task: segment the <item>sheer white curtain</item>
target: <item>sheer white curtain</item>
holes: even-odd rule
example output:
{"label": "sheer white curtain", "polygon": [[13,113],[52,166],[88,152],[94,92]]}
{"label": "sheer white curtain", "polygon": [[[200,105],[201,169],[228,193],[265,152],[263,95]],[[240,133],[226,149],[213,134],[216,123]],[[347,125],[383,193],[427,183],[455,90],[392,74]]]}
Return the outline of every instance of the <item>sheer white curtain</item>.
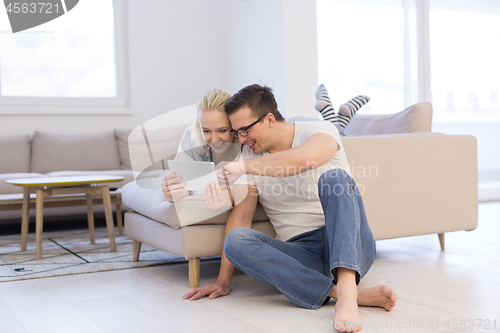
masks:
{"label": "sheer white curtain", "polygon": [[360,113],[389,113],[404,110],[405,102],[404,12],[401,0],[367,1],[341,1],[317,0],[317,7],[319,83],[325,84],[335,108],[356,95],[363,94],[370,96],[371,100],[368,104],[361,108]]}

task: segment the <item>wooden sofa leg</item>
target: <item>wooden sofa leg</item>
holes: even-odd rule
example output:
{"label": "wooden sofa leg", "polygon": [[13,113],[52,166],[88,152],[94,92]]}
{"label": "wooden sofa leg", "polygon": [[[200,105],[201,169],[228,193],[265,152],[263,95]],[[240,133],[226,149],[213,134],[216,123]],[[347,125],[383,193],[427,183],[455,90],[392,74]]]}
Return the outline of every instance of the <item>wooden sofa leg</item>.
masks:
{"label": "wooden sofa leg", "polygon": [[438,235],[441,248],[442,251],[446,250],[445,249],[445,242],[444,233],[442,233],[438,234]]}
{"label": "wooden sofa leg", "polygon": [[191,288],[195,288],[199,287],[200,273],[200,258],[190,258],[189,260],[188,258],[189,276],[189,287]]}
{"label": "wooden sofa leg", "polygon": [[115,205],[116,209],[115,212],[116,216],[118,231],[119,235],[123,235],[123,221],[122,217],[121,204],[117,204]]}
{"label": "wooden sofa leg", "polygon": [[139,259],[140,252],[142,243],[138,241],[134,240],[133,241],[133,261],[138,261]]}

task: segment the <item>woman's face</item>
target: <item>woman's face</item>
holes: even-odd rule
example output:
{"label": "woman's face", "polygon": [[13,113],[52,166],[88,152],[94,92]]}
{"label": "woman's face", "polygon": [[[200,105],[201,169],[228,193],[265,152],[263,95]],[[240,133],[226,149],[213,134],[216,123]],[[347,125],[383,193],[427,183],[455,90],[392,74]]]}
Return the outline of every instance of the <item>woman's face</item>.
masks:
{"label": "woman's face", "polygon": [[229,118],[224,111],[216,110],[209,110],[207,111],[201,111],[199,116],[201,124],[202,130],[205,140],[215,152],[219,153],[225,151],[230,145],[233,141],[232,135],[230,134],[231,126]]}

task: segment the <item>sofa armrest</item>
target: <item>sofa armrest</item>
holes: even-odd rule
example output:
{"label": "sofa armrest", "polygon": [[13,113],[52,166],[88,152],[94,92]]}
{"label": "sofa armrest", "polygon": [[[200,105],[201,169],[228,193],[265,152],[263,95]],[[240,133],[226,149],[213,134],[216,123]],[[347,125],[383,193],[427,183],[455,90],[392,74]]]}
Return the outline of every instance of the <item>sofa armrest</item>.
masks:
{"label": "sofa armrest", "polygon": [[460,230],[471,230],[477,228],[478,214],[477,149],[476,137],[463,135],[445,135],[433,133],[361,136],[357,137],[346,137],[342,140],[353,175],[362,195],[368,220],[376,240],[434,233],[441,233]]}
{"label": "sofa armrest", "polygon": [[[122,194],[123,204],[135,211],[151,219],[169,226],[176,229],[192,225],[202,225],[225,224],[230,214],[230,210],[222,211],[213,210],[207,207],[206,201],[203,193],[196,193],[182,199],[175,204],[169,202],[163,193],[161,189],[147,189],[137,185],[136,180],[127,184],[123,187]],[[261,206],[258,203],[253,219],[254,222],[268,221],[268,218]]]}

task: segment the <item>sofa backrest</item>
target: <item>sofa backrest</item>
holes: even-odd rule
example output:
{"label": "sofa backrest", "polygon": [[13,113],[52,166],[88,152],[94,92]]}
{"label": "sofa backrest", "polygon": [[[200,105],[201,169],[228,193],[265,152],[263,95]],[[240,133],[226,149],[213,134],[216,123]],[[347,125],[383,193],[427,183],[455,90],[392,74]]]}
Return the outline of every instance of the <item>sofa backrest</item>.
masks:
{"label": "sofa backrest", "polygon": [[136,180],[145,169],[168,167],[167,160],[172,159],[175,157],[184,132],[186,128],[193,124],[196,119],[197,113],[195,105],[191,105],[179,109],[167,112],[145,122],[133,130],[128,137],[128,146],[132,170]]}
{"label": "sofa backrest", "polygon": [[115,129],[115,133],[120,161],[120,165],[122,170],[132,170],[132,168],[129,151],[128,144],[128,139],[132,131],[131,129]]}
{"label": "sofa backrest", "polygon": [[32,151],[30,172],[45,173],[54,171],[71,170],[100,171],[98,170],[118,170],[121,168],[117,144],[114,131],[108,131],[100,133],[87,135],[77,134],[55,134],[44,132],[36,131],[33,136],[32,141]]}
{"label": "sofa backrest", "polygon": [[29,172],[30,164],[30,156],[31,152],[30,143],[30,135],[10,135],[8,136],[0,136],[0,174],[5,173],[25,173]]}

